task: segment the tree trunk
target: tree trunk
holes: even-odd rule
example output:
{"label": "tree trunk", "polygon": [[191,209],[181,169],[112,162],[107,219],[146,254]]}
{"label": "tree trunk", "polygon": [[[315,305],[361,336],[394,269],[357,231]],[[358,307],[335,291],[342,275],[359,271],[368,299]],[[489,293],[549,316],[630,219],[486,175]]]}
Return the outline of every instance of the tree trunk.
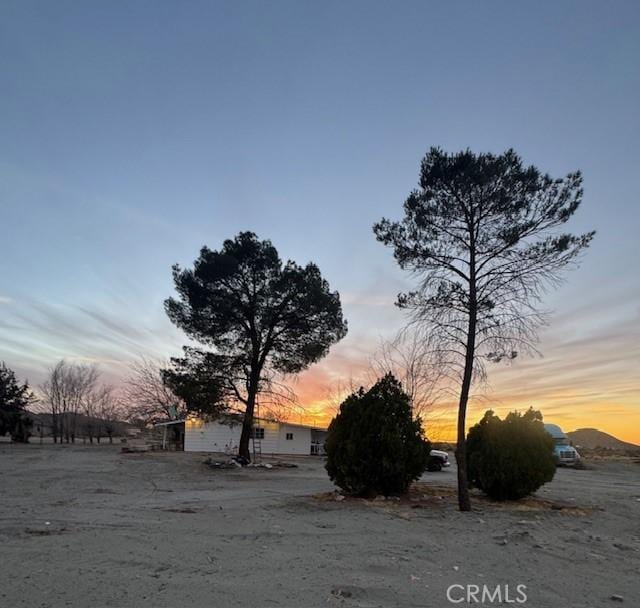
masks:
{"label": "tree trunk", "polygon": [[241,457],[251,460],[251,456],[249,448],[249,441],[252,434],[254,413],[256,398],[256,393],[255,389],[252,389],[249,394],[247,400],[241,435],[238,453]]}
{"label": "tree trunk", "polygon": [[470,387],[470,381],[472,370],[472,363],[470,364],[465,361],[465,368],[459,403],[457,429],[457,446],[456,451],[458,494],[459,511],[470,511],[471,507],[469,494],[467,470],[466,439],[465,427],[467,406]]}
{"label": "tree trunk", "polygon": [[471,511],[471,506],[469,494],[466,443],[466,416],[468,400],[472,381],[475,349],[477,310],[475,287],[473,283],[470,292],[469,321],[468,326],[464,369],[458,410],[456,459],[457,465],[458,499],[460,511]]}

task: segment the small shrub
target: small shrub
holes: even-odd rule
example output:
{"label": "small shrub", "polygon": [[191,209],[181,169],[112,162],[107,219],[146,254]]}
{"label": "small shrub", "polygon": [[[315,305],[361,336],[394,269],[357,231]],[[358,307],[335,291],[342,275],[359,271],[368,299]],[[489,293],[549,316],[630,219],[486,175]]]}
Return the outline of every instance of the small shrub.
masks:
{"label": "small shrub", "polygon": [[492,498],[498,500],[517,500],[534,492],[545,483],[553,479],[556,469],[555,459],[553,453],[554,441],[544,428],[540,412],[530,409],[523,414],[516,412],[509,413],[503,421],[491,411],[487,411],[481,421],[470,429],[467,440],[467,453],[469,480],[470,485],[478,488]]}
{"label": "small shrub", "polygon": [[341,404],[339,413],[330,424],[325,447],[327,455],[326,468],[332,481],[348,494],[370,497],[380,494],[387,496],[406,493],[411,482],[419,478],[425,469],[429,456],[430,446],[423,436],[420,420],[413,418],[409,397],[403,392],[399,383],[391,374],[387,374],[366,392],[363,388],[352,394]]}
{"label": "small shrub", "polygon": [[6,366],[4,362],[0,362],[0,437],[9,433],[13,442],[28,442],[32,422],[27,413],[27,407],[35,401],[34,397],[27,383],[20,385],[17,380],[14,372]]}

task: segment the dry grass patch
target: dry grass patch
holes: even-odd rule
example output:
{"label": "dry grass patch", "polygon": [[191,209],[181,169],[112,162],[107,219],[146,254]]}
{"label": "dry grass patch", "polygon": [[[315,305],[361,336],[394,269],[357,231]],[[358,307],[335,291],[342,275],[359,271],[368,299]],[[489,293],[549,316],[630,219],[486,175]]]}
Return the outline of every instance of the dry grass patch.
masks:
{"label": "dry grass patch", "polygon": [[[408,493],[404,496],[390,497],[379,496],[373,499],[344,495],[336,491],[316,494],[311,497],[316,501],[326,503],[333,502],[367,506],[384,507],[385,511],[392,509],[406,512],[406,508],[415,509],[422,509],[445,510],[457,508],[457,493],[456,488],[429,484],[422,482],[417,482],[412,485]],[[472,490],[471,494],[475,511],[488,512],[492,511],[505,512],[561,512],[565,514],[583,516],[588,515],[598,509],[554,501],[536,496],[531,496],[515,501],[496,501],[489,498],[477,490]]]}

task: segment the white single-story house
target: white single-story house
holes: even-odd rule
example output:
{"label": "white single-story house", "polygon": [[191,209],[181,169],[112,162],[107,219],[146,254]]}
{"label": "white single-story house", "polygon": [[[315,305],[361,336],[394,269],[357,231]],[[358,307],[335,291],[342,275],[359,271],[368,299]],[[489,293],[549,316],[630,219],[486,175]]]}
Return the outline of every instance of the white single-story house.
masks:
{"label": "white single-story house", "polygon": [[[286,422],[279,422],[256,418],[254,422],[252,437],[248,448],[254,453],[258,452],[262,455],[322,455],[324,451],[324,444],[326,437],[326,429]],[[190,417],[185,420],[184,451],[237,454],[242,428],[241,420],[231,417],[208,421],[198,418]]]}

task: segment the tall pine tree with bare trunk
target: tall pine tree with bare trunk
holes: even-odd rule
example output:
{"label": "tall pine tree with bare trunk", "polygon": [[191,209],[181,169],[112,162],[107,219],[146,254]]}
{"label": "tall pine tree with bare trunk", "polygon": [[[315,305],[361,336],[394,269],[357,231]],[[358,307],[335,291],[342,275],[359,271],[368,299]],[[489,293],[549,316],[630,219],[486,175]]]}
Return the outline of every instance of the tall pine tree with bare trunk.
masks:
{"label": "tall pine tree with bare trunk", "polygon": [[579,208],[583,194],[581,173],[575,172],[556,180],[532,166],[526,167],[513,149],[501,154],[476,154],[468,150],[453,155],[433,147],[422,161],[418,188],[411,193],[404,204],[405,217],[397,223],[384,218],[373,227],[378,240],[393,248],[395,257],[401,268],[412,271],[419,281],[416,291],[399,295],[397,305],[412,312],[412,320],[436,346],[433,353],[440,365],[451,373],[459,384],[457,432],[458,494],[460,511],[470,510],[466,463],[465,432],[467,406],[473,381],[485,375],[485,362],[514,359],[519,352],[535,350],[538,328],[546,318],[538,308],[545,290],[561,281],[562,273],[590,243],[594,232],[576,236],[560,230]]}
{"label": "tall pine tree with bare trunk", "polygon": [[173,278],[179,297],[169,299],[164,303],[169,318],[191,338],[203,345],[204,349],[185,348],[185,358],[173,360],[174,370],[166,372],[163,377],[173,386],[184,390],[185,403],[201,412],[206,404],[215,412],[235,404],[244,409],[244,419],[238,454],[250,460],[249,444],[256,405],[261,394],[273,390],[273,373],[289,374],[299,372],[326,355],[330,347],[346,335],[347,327],[343,317],[339,294],[331,290],[315,264],[310,263],[303,267],[291,261],[283,263],[270,240],[260,241],[252,232],[242,232],[232,240],[226,240],[219,252],[203,247],[192,269],[173,268]]}

